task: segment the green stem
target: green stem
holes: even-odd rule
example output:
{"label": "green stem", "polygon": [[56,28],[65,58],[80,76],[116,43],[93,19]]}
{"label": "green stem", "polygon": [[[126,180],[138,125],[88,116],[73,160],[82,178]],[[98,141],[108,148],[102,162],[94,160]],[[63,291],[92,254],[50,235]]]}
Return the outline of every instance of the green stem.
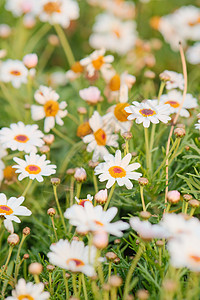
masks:
{"label": "green stem", "polygon": [[51,216],[51,219],[54,232],[56,241],[57,243],[58,239],[57,234],[54,221],[53,216]]}
{"label": "green stem", "polygon": [[144,127],[145,140],[146,156],[146,164],[147,170],[150,170],[151,166],[150,155],[149,149],[150,151],[149,147],[149,143],[148,132],[148,128],[146,128]]}
{"label": "green stem", "polygon": [[104,207],[104,211],[105,210],[107,209],[110,202],[112,196],[114,192],[116,184],[116,182],[115,182],[111,189],[106,203]]}
{"label": "green stem", "polygon": [[76,193],[76,197],[79,199],[81,191],[82,183],[81,182],[77,182],[77,188]]}
{"label": "green stem", "polygon": [[112,263],[113,262],[109,261],[108,275],[108,283],[111,275],[111,273]]}
{"label": "green stem", "polygon": [[67,279],[65,274],[65,270],[63,270],[63,277],[65,285],[66,293],[66,300],[70,299],[69,298],[69,292],[68,279]]}
{"label": "green stem", "polygon": [[76,298],[78,293],[77,292],[76,279],[76,274],[74,273],[73,272],[72,277],[73,291]]}
{"label": "green stem", "polygon": [[146,208],[144,198],[144,194],[143,193],[144,187],[140,185],[140,192],[141,198],[143,209],[143,211],[146,211]]}
{"label": "green stem", "polygon": [[42,38],[49,30],[51,27],[49,23],[44,24],[42,27],[39,28],[39,29],[34,35],[33,34],[31,39],[30,39],[28,44],[27,45],[27,49],[25,49],[27,53],[31,53],[34,49],[35,47]]}
{"label": "green stem", "polygon": [[82,272],[82,281],[83,287],[84,299],[87,300],[88,300],[87,291],[86,287],[85,278],[84,274]]}
{"label": "green stem", "polygon": [[73,176],[71,176],[70,191],[70,208],[73,204],[74,196],[74,182],[75,180]]}
{"label": "green stem", "polygon": [[66,136],[61,132],[55,128],[53,128],[52,131],[57,135],[68,143],[72,144],[73,146],[74,142],[75,141],[70,140],[72,139]]}
{"label": "green stem", "polygon": [[193,216],[196,209],[197,208],[192,207],[190,211],[190,216]]}
{"label": "green stem", "polygon": [[79,125],[79,123],[77,119],[75,118],[77,117],[75,117],[71,114],[68,112],[67,117],[71,119],[76,125]]}
{"label": "green stem", "polygon": [[64,160],[63,161],[62,165],[60,169],[60,173],[63,174],[66,169],[71,159],[74,155],[79,149],[80,148],[82,147],[83,143],[82,139],[80,142],[73,144],[73,145],[69,151],[68,152]]}
{"label": "green stem", "polygon": [[20,260],[20,254],[22,246],[26,237],[27,236],[23,234],[21,241],[19,245],[16,258],[15,271],[15,283],[17,282],[18,272],[19,274]]}
{"label": "green stem", "polygon": [[53,189],[56,202],[60,217],[64,228],[65,233],[67,232],[66,227],[63,216],[59,202],[57,194],[57,186],[55,185],[53,185]]}
{"label": "green stem", "polygon": [[98,191],[98,184],[96,176],[94,175],[94,171],[93,174],[93,180],[95,192],[96,194]]}
{"label": "green stem", "polygon": [[29,189],[32,184],[33,180],[30,179],[28,184],[23,193],[22,196],[25,197]]}
{"label": "green stem", "polygon": [[8,264],[10,260],[13,249],[13,246],[10,246],[9,249],[7,259],[2,271],[0,274],[0,278],[2,278],[2,276],[7,268]]}
{"label": "green stem", "polygon": [[69,64],[71,66],[75,63],[75,59],[74,58],[73,53],[70,46],[66,36],[63,30],[59,24],[54,24],[54,27],[58,35],[62,46],[64,51]]}

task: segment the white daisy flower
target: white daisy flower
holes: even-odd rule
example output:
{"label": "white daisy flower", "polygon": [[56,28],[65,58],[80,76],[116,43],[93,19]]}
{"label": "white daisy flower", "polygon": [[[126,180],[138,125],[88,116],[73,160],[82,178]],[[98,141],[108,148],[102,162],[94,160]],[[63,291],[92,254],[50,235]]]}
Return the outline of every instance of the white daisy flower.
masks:
{"label": "white daisy flower", "polygon": [[101,102],[101,92],[98,88],[94,86],[90,86],[90,87],[80,90],[79,93],[80,97],[89,104],[92,105],[96,105],[100,100]]}
{"label": "white daisy flower", "polygon": [[127,118],[130,114],[125,111],[125,107],[127,107],[131,104],[126,103],[128,102],[128,86],[124,84],[120,89],[119,103],[109,108],[109,112],[105,115],[106,122],[108,122],[113,128],[114,132],[118,132],[120,131],[122,135],[125,132],[130,131],[132,123],[130,120],[129,122]]}
{"label": "white daisy flower", "polygon": [[92,47],[96,49],[104,48],[107,50],[118,53],[120,56],[125,54],[134,47],[137,37],[136,25],[135,21],[130,20],[126,21],[122,21],[122,20],[109,13],[105,13],[97,15],[96,22],[93,27],[93,32],[89,39],[89,42]]}
{"label": "white daisy flower", "polygon": [[81,233],[84,233],[89,231],[94,232],[101,230],[107,233],[115,236],[122,237],[123,235],[122,231],[129,228],[129,224],[120,220],[114,223],[110,223],[112,219],[116,216],[117,212],[118,211],[116,207],[112,207],[105,211],[103,209],[101,205],[96,206],[94,207],[91,202],[87,201],[84,206],[76,205],[76,204],[66,210],[64,214],[65,218],[69,219],[70,224],[77,227],[76,230]]}
{"label": "white daisy flower", "polygon": [[[135,15],[135,6],[134,2],[128,1],[111,0],[107,0],[109,1],[106,1],[105,5],[104,5],[107,11],[108,11],[112,14],[120,18],[125,19],[133,19]],[[100,1],[101,3],[103,2],[101,1]]]}
{"label": "white daisy flower", "polygon": [[200,120],[197,121],[199,122],[195,124],[195,129],[199,129],[200,131]]}
{"label": "white daisy flower", "polygon": [[141,238],[145,240],[160,239],[168,237],[168,231],[158,224],[153,224],[153,225],[148,221],[142,221],[137,217],[132,217],[130,220],[130,224],[132,228],[136,231]]}
{"label": "white daisy flower", "polygon": [[78,19],[79,15],[79,7],[77,1],[73,0],[45,0],[41,0],[40,3],[39,19],[43,22],[48,22],[53,25],[54,24],[59,24],[63,27],[65,28],[69,27],[70,23],[70,21]]}
{"label": "white daisy flower", "polygon": [[200,42],[196,42],[196,43],[188,48],[186,52],[186,56],[189,63],[192,64],[197,65],[195,64],[200,64]]}
{"label": "white daisy flower", "polygon": [[[179,110],[179,108],[183,98],[183,96],[181,92],[177,90],[172,90],[165,94],[160,97],[160,104],[169,104],[170,106],[169,112],[172,114],[177,113]],[[180,116],[183,117],[187,117],[187,119],[190,115],[188,109],[192,109],[198,106],[198,102],[196,98],[194,98],[191,94],[187,93],[182,108],[180,112]]]}
{"label": "white daisy flower", "polygon": [[69,270],[76,273],[76,272],[80,272],[90,277],[96,274],[93,265],[95,261],[96,253],[96,248],[93,246],[90,247],[88,246],[85,247],[83,242],[81,241],[74,241],[74,240],[70,243],[69,241],[60,239],[57,243],[52,244],[50,247],[51,253],[50,251],[47,255],[51,264],[55,265],[63,269]]}
{"label": "white daisy flower", "polygon": [[12,12],[12,13],[15,17],[19,17],[25,14],[33,14],[35,11],[35,14],[38,10],[39,1],[37,0],[6,0],[6,4],[5,7],[8,11]]}
{"label": "white daisy flower", "polygon": [[18,197],[20,198],[12,197],[7,200],[6,194],[0,193],[0,216],[4,218],[4,225],[9,232],[13,233],[14,231],[12,221],[19,223],[21,223],[20,219],[16,216],[29,216],[33,213],[30,210],[23,206],[21,206],[21,205],[25,199],[24,197]]}
{"label": "white daisy flower", "polygon": [[15,288],[15,290],[12,290],[12,296],[7,297],[6,300],[45,300],[49,299],[50,295],[48,292],[44,292],[44,287],[43,283],[34,284],[31,282],[26,283],[24,279],[22,277],[18,282]]}
{"label": "white daisy flower", "polygon": [[38,125],[34,124],[35,125],[26,125],[25,126],[23,122],[20,122],[16,123],[11,123],[10,128],[4,127],[0,130],[0,142],[5,149],[9,148],[13,151],[17,150],[21,151],[25,151],[27,153],[33,152],[37,152],[37,147],[40,147],[44,145],[43,136],[45,135],[39,130],[38,129]]}
{"label": "white daisy flower", "polygon": [[11,27],[7,24],[0,24],[0,37],[3,38],[7,38],[11,35],[12,31]]}
{"label": "white daisy flower", "polygon": [[93,115],[89,120],[89,124],[91,128],[94,132],[84,137],[83,138],[83,142],[88,144],[87,149],[88,153],[94,151],[92,159],[94,161],[96,161],[100,158],[98,157],[103,158],[103,156],[109,154],[108,149],[107,151],[106,146],[118,147],[118,141],[117,143],[118,135],[114,134],[112,134],[112,128],[105,123],[105,118],[100,116],[98,112],[96,110]]}
{"label": "white daisy flower", "polygon": [[91,204],[93,200],[93,196],[92,196],[89,194],[88,194],[86,199],[78,199],[76,196],[75,199],[79,206],[80,205],[84,207],[85,203],[89,201]]}
{"label": "white daisy flower", "polygon": [[156,105],[155,106],[152,100],[146,100],[146,102],[142,103],[135,101],[131,103],[134,104],[127,107],[125,107],[125,111],[130,114],[127,118],[128,120],[132,120],[134,119],[137,124],[141,124],[142,122],[145,129],[149,127],[151,122],[155,124],[158,124],[160,120],[161,122],[166,123],[171,119],[169,116],[169,111],[170,105],[168,104],[160,105],[162,104]]}
{"label": "white daisy flower", "polygon": [[183,74],[172,71],[165,70],[164,73],[166,73],[170,78],[171,79],[166,82],[166,89],[170,90],[172,89],[179,88],[181,90],[185,89],[184,88],[184,79]]}
{"label": "white daisy flower", "polygon": [[101,50],[96,50],[93,52],[87,57],[81,60],[80,59],[80,64],[84,67],[85,67],[88,72],[89,77],[90,76],[93,76],[96,70],[97,71],[104,71],[110,68],[111,68],[111,64],[114,60],[114,57],[111,55],[104,56],[106,51],[105,49],[99,49]]}
{"label": "white daisy flower", "polygon": [[32,104],[31,109],[32,119],[36,121],[40,120],[44,118],[45,118],[44,125],[44,130],[45,132],[49,132],[53,127],[54,129],[55,123],[56,123],[61,126],[65,123],[61,119],[67,115],[67,111],[65,108],[67,107],[67,103],[64,101],[58,103],[59,95],[52,89],[48,87],[44,86],[40,86],[39,90],[36,91],[34,96],[36,101],[43,106],[33,105]]}
{"label": "white daisy flower", "polygon": [[122,160],[121,155],[121,151],[117,150],[114,156],[110,154],[105,156],[104,157],[105,162],[100,164],[94,169],[95,175],[99,175],[99,179],[101,182],[107,180],[108,180],[106,187],[107,189],[111,187],[116,181],[119,186],[121,186],[125,185],[127,189],[132,189],[133,185],[130,179],[133,180],[138,180],[142,175],[141,173],[135,172],[133,171],[137,169],[141,166],[139,163],[135,163],[129,164],[131,160],[131,155],[129,152]]}
{"label": "white daisy flower", "polygon": [[28,70],[21,61],[8,59],[8,60],[5,61],[1,63],[0,68],[0,81],[8,83],[9,82],[11,82],[13,86],[13,87],[18,88],[20,87],[22,83],[27,83]]}
{"label": "white daisy flower", "polygon": [[84,67],[81,65],[79,61],[76,62],[71,66],[70,71],[69,69],[66,73],[66,78],[71,81],[72,81],[80,77],[80,76],[83,72],[84,71]]}
{"label": "white daisy flower", "polygon": [[30,155],[25,155],[25,160],[15,157],[12,159],[18,164],[13,166],[13,168],[18,169],[14,172],[16,173],[20,173],[19,177],[18,175],[18,180],[20,181],[27,177],[28,177],[32,180],[36,179],[38,182],[42,182],[44,180],[42,176],[49,176],[56,173],[56,165],[52,165],[49,160],[46,160],[46,155],[41,156],[32,152],[31,151]]}

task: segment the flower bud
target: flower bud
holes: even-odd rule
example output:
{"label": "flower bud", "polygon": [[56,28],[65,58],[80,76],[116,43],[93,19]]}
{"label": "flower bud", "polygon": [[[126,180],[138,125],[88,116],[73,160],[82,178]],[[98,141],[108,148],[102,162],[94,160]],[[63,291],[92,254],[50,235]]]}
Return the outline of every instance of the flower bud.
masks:
{"label": "flower bud", "polygon": [[71,276],[71,274],[66,272],[65,275],[65,276],[68,280]]}
{"label": "flower bud", "polygon": [[123,283],[122,278],[116,275],[112,275],[111,277],[110,275],[109,284],[113,287],[120,287],[122,284]]}
{"label": "flower bud", "polygon": [[120,263],[120,258],[118,257],[114,259],[113,262],[113,263],[118,264]]}
{"label": "flower bud", "polygon": [[182,128],[185,129],[185,124],[179,123],[180,124],[176,124],[177,129],[178,128]]}
{"label": "flower bud", "polygon": [[115,239],[114,241],[114,245],[115,243],[116,245],[121,243],[121,240],[119,239]]}
{"label": "flower bud", "polygon": [[31,230],[30,229],[29,227],[25,227],[23,230],[23,235],[27,236],[28,235],[29,235]]}
{"label": "flower bud", "polygon": [[54,46],[58,46],[59,44],[59,38],[56,36],[58,35],[52,34],[48,36],[48,41],[50,45]]}
{"label": "flower bud", "polygon": [[108,283],[104,283],[102,287],[104,289],[102,290],[109,291],[110,291],[110,287],[111,288],[109,284]]}
{"label": "flower bud", "polygon": [[82,168],[76,168],[76,170],[74,176],[75,180],[78,182],[84,182],[86,180],[87,176],[85,169],[81,167]]}
{"label": "flower bud", "polygon": [[190,202],[188,202],[191,207],[194,208],[198,208],[199,206],[199,201],[194,199],[190,200],[188,201]]}
{"label": "flower bud", "polygon": [[41,264],[37,262],[33,263],[31,263],[28,268],[29,273],[33,275],[40,275],[43,269],[43,268],[42,264]]}
{"label": "flower bud", "polygon": [[93,245],[98,249],[103,249],[107,247],[108,245],[108,234],[104,231],[100,231],[102,230],[95,232],[93,238]]}
{"label": "flower bud", "polygon": [[0,38],[4,39],[8,38],[11,34],[11,29],[9,25],[5,24],[0,24]]}
{"label": "flower bud", "polygon": [[29,54],[28,54],[23,57],[23,62],[25,66],[29,69],[34,68],[37,66],[38,62],[38,58],[37,54],[33,53]]}
{"label": "flower bud", "polygon": [[31,29],[36,25],[36,21],[34,17],[30,14],[26,14],[25,16],[24,14],[23,21],[24,27],[27,29]]}
{"label": "flower bud", "polygon": [[133,136],[131,132],[124,132],[122,135],[122,137],[126,140],[130,140]]}
{"label": "flower bud", "polygon": [[77,111],[80,115],[84,115],[87,114],[87,109],[84,107],[79,107],[78,106]]}
{"label": "flower bud", "polygon": [[164,279],[162,285],[163,285],[163,289],[167,291],[168,292],[172,292],[176,291],[177,287],[177,285],[176,281],[169,279]]}
{"label": "flower bud", "polygon": [[74,175],[75,171],[75,169],[73,168],[69,168],[66,172],[67,175]]}
{"label": "flower bud", "polygon": [[90,168],[94,169],[99,163],[98,161],[96,162],[95,162],[91,160],[90,160],[88,164]]}
{"label": "flower bud", "polygon": [[148,185],[149,182],[147,178],[143,177],[141,177],[138,179],[138,183],[142,186],[144,186]]}
{"label": "flower bud", "polygon": [[50,208],[47,210],[47,214],[52,217],[53,216],[56,214],[56,210],[54,208]]}
{"label": "flower bud", "polygon": [[113,252],[107,252],[105,256],[106,256],[107,259],[113,261],[116,257],[117,259],[117,255]]}
{"label": "flower bud", "polygon": [[103,204],[107,202],[108,196],[107,189],[103,189],[105,190],[100,190],[99,192],[95,194],[94,198],[97,203],[102,204]]}
{"label": "flower bud", "polygon": [[10,235],[9,235],[7,239],[7,241],[10,246],[14,246],[18,244],[20,240],[18,235],[14,233]]}
{"label": "flower bud", "polygon": [[169,81],[170,79],[170,77],[168,73],[164,71],[165,72],[160,73],[160,75],[159,76],[162,81]]}
{"label": "flower bud", "polygon": [[44,135],[43,139],[44,141],[47,145],[51,145],[54,141],[55,140],[55,136],[52,134],[47,134],[49,135]]}
{"label": "flower bud", "polygon": [[29,259],[29,254],[25,253],[27,254],[24,254],[23,258],[26,260]]}
{"label": "flower bud", "polygon": [[174,131],[174,135],[175,134],[177,138],[181,138],[185,136],[186,132],[184,128],[178,128],[180,127],[176,128]]}
{"label": "flower bud", "polygon": [[72,240],[77,241],[79,241],[80,240],[78,236],[74,236],[72,239]]}
{"label": "flower bud", "polygon": [[187,202],[191,200],[192,200],[192,195],[186,194],[184,194],[183,197],[183,199]]}
{"label": "flower bud", "polygon": [[147,211],[141,211],[140,214],[140,218],[146,220],[147,220],[151,217],[151,213]]}
{"label": "flower bud", "polygon": [[54,271],[55,267],[56,266],[51,265],[47,265],[46,267],[47,271],[52,272]]}
{"label": "flower bud", "polygon": [[139,154],[135,151],[131,152],[132,157],[135,157]]}
{"label": "flower bud", "polygon": [[60,179],[58,178],[51,178],[51,182],[53,186],[58,186],[60,183]]}
{"label": "flower bud", "polygon": [[6,57],[7,53],[7,50],[5,49],[1,49],[0,52],[0,59],[4,59],[2,58]]}
{"label": "flower bud", "polygon": [[164,242],[163,240],[158,240],[157,239],[156,244],[158,247],[163,247],[165,243]]}
{"label": "flower bud", "polygon": [[176,190],[172,190],[174,191],[169,191],[167,194],[167,198],[169,203],[174,204],[178,203],[180,200],[180,193]]}
{"label": "flower bud", "polygon": [[137,298],[140,300],[147,300],[149,297],[149,292],[147,290],[141,289],[142,290],[138,290],[137,293]]}
{"label": "flower bud", "polygon": [[144,73],[144,77],[151,79],[154,79],[156,75],[155,74],[154,72],[150,70],[146,70]]}
{"label": "flower bud", "polygon": [[40,146],[39,150],[42,154],[46,154],[46,153],[50,152],[50,147],[46,145],[45,145],[41,147]]}

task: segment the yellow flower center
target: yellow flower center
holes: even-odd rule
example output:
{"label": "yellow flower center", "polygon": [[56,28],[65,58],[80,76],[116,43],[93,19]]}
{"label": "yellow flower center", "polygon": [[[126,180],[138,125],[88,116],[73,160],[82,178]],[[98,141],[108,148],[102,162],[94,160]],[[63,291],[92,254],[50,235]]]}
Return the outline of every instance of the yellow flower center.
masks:
{"label": "yellow flower center", "polygon": [[15,140],[18,142],[23,143],[25,143],[30,139],[25,135],[20,134],[20,135],[15,136],[14,139]]}
{"label": "yellow flower center", "polygon": [[71,70],[75,73],[82,73],[84,69],[82,65],[81,66],[80,62],[76,62],[71,66]]}
{"label": "yellow flower center", "polygon": [[195,21],[191,22],[188,23],[188,25],[192,27],[196,25],[200,24],[200,17],[198,17]]}
{"label": "yellow flower center", "polygon": [[190,255],[190,257],[194,262],[199,263],[200,263],[200,256],[194,255]]}
{"label": "yellow flower center", "polygon": [[145,117],[147,117],[155,115],[156,113],[154,110],[150,109],[143,109],[139,110],[140,113],[141,114]]}
{"label": "yellow flower center", "polygon": [[4,175],[4,178],[9,181],[12,180],[15,175],[15,170],[11,167],[13,166],[7,166],[3,171]]}
{"label": "yellow flower center", "polygon": [[91,133],[92,131],[91,126],[90,128],[89,122],[85,122],[81,124],[80,124],[77,129],[77,133],[76,133],[78,137],[83,137]]}
{"label": "yellow flower center", "polygon": [[117,28],[113,30],[114,35],[118,38],[122,37],[121,36],[121,33],[119,29],[117,29]]}
{"label": "yellow flower center", "polygon": [[120,76],[117,74],[115,74],[111,79],[109,83],[109,87],[111,91],[119,91],[120,87],[121,79],[120,81]]}
{"label": "yellow flower center", "polygon": [[126,172],[122,167],[118,166],[112,166],[114,167],[110,167],[108,170],[111,176],[115,178],[121,178],[126,176]]}
{"label": "yellow flower center", "polygon": [[51,14],[55,13],[59,13],[61,12],[60,8],[60,4],[57,2],[49,1],[51,2],[46,3],[43,7],[43,9],[46,13],[51,15]]}
{"label": "yellow flower center", "polygon": [[150,24],[153,29],[158,30],[159,29],[161,17],[157,16],[155,16],[150,19]]}
{"label": "yellow flower center", "polygon": [[13,210],[11,208],[6,205],[0,205],[0,213],[5,213],[3,214],[9,215],[13,213]]}
{"label": "yellow flower center", "polygon": [[21,74],[21,72],[17,70],[13,70],[9,72],[11,73],[10,74],[14,75],[15,76],[20,76]]}
{"label": "yellow flower center", "polygon": [[29,165],[27,166],[26,166],[25,170],[30,174],[39,174],[41,172],[41,168],[39,166],[35,165]]}
{"label": "yellow flower center", "polygon": [[97,70],[100,70],[102,66],[104,63],[104,56],[100,55],[102,56],[100,56],[95,60],[92,61],[92,63],[93,67]]}
{"label": "yellow flower center", "polygon": [[94,219],[95,224],[99,226],[104,226],[104,224],[99,221],[95,220]]}
{"label": "yellow flower center", "polygon": [[91,203],[93,202],[88,199],[80,199],[78,205],[80,205],[84,207],[85,202],[89,202],[88,201]]}
{"label": "yellow flower center", "polygon": [[20,295],[16,298],[19,300],[34,300],[34,298],[28,294],[21,294],[23,295]]}
{"label": "yellow flower center", "polygon": [[55,117],[57,114],[59,110],[59,106],[58,102],[51,100],[50,100],[46,102],[44,106],[44,109],[46,117],[51,117],[51,116]]}
{"label": "yellow flower center", "polygon": [[75,258],[71,258],[69,259],[68,259],[66,263],[69,264],[72,260],[76,265],[78,267],[86,265],[85,264],[83,261]]}
{"label": "yellow flower center", "polygon": [[115,117],[121,122],[123,122],[127,121],[127,117],[131,114],[129,113],[127,113],[124,109],[124,108],[129,106],[129,104],[127,103],[119,103],[115,106],[114,113]]}
{"label": "yellow flower center", "polygon": [[170,101],[166,101],[165,104],[170,104],[171,107],[176,108],[180,106],[180,105],[177,101],[169,100]]}
{"label": "yellow flower center", "polygon": [[95,133],[94,131],[94,136],[96,141],[99,146],[105,146],[106,144],[106,134],[104,130],[102,129],[98,129]]}

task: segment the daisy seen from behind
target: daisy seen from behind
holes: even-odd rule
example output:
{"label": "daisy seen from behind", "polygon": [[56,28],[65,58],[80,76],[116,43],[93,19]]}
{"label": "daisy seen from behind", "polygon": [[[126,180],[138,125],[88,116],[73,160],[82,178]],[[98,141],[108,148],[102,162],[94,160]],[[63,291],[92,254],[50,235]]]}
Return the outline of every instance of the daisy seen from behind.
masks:
{"label": "daisy seen from behind", "polygon": [[26,83],[27,83],[28,70],[21,61],[8,59],[8,60],[5,61],[1,63],[0,68],[0,81],[7,83],[9,82],[16,88],[20,88],[21,84]]}
{"label": "daisy seen from behind", "polygon": [[184,88],[184,79],[183,74],[172,71],[166,70],[165,69],[164,74],[167,74],[165,75],[169,76],[169,80],[166,81],[166,89],[169,90],[173,89],[178,88],[181,90],[185,89]]}
{"label": "daisy seen from behind", "polygon": [[93,131],[92,133],[83,137],[83,142],[88,144],[87,149],[88,153],[94,151],[93,154],[92,160],[96,162],[99,158],[103,158],[103,156],[109,154],[108,150],[107,150],[106,146],[118,147],[118,141],[117,143],[118,135],[114,134],[112,129],[105,121],[105,117],[101,117],[97,111],[95,111],[93,115],[89,120],[89,124],[91,128]]}
{"label": "daisy seen from behind", "polygon": [[42,176],[49,176],[56,173],[56,165],[50,164],[50,160],[46,160],[46,155],[41,156],[32,152],[31,151],[30,155],[25,155],[25,160],[15,157],[12,159],[18,164],[13,166],[14,169],[16,169],[15,173],[19,173],[18,180],[20,181],[27,177],[32,180],[36,179],[38,182],[42,182],[44,180]]}
{"label": "daisy seen from behind", "polygon": [[31,282],[26,283],[26,282],[22,277],[20,280],[19,278],[17,285],[16,285],[14,290],[12,290],[12,295],[4,299],[9,300],[45,300],[49,299],[50,295],[48,292],[44,291],[44,287],[43,283],[40,283],[34,284]]}
{"label": "daisy seen from behind", "polygon": [[90,232],[96,232],[100,230],[118,237],[123,237],[123,230],[129,229],[129,224],[120,220],[116,222],[112,223],[111,222],[115,217],[118,211],[116,207],[112,207],[105,211],[103,209],[101,205],[93,206],[91,202],[87,201],[83,206],[76,204],[67,209],[64,214],[65,218],[69,219],[70,225],[76,226],[76,230],[81,233]]}
{"label": "daisy seen from behind", "polygon": [[131,154],[129,153],[123,158],[122,158],[120,150],[117,150],[114,156],[110,154],[105,156],[104,157],[105,162],[100,164],[94,169],[95,175],[99,175],[99,179],[101,183],[102,182],[108,180],[106,186],[107,190],[108,189],[115,184],[116,181],[119,186],[121,186],[125,185],[127,189],[132,189],[133,185],[130,179],[133,180],[138,180],[142,175],[142,174],[138,172],[134,172],[134,170],[139,169],[141,165],[139,163],[135,163],[129,164],[131,160]]}
{"label": "daisy seen from behind", "polygon": [[17,197],[12,197],[7,200],[7,198],[5,194],[4,193],[0,193],[0,219],[3,218],[4,225],[7,230],[12,233],[14,232],[12,221],[19,223],[21,223],[21,220],[17,217],[20,216],[29,216],[33,213],[31,211],[24,206],[20,205],[24,202],[25,198],[21,196],[22,197],[16,198]]}
{"label": "daisy seen from behind", "polygon": [[3,127],[0,131],[0,142],[5,149],[9,148],[13,151],[17,150],[26,152],[27,153],[33,152],[37,152],[37,147],[40,147],[44,145],[43,136],[45,135],[39,130],[38,129],[38,125],[34,124],[35,125],[26,125],[22,122],[17,122],[19,123],[11,123],[10,128],[6,127]]}
{"label": "daisy seen from behind", "polygon": [[52,244],[50,247],[51,253],[50,251],[47,255],[51,264],[55,265],[63,269],[68,270],[75,273],[80,272],[90,277],[94,275],[95,271],[93,266],[95,261],[96,253],[96,248],[92,245],[89,250],[89,246],[85,246],[83,242],[81,241],[74,241],[74,239],[71,243],[67,240],[60,239],[57,243]]}
{"label": "daisy seen from behind", "polygon": [[156,105],[154,104],[152,100],[146,100],[146,102],[142,103],[135,101],[131,103],[134,104],[127,107],[125,107],[125,111],[131,114],[126,118],[129,120],[136,120],[134,121],[138,124],[144,123],[143,124],[144,127],[147,128],[150,126],[150,123],[158,124],[159,122],[160,121],[166,124],[171,119],[169,116],[169,111],[170,105],[168,104],[160,105],[162,104]]}
{"label": "daisy seen from behind", "polygon": [[59,96],[52,88],[44,86],[40,86],[38,91],[37,89],[34,96],[35,100],[41,105],[32,105],[31,107],[31,111],[32,119],[36,121],[40,120],[45,118],[44,125],[44,131],[48,133],[51,129],[55,127],[55,123],[56,123],[61,126],[65,123],[61,119],[67,115],[67,111],[65,108],[67,107],[67,103],[64,101],[58,102]]}

